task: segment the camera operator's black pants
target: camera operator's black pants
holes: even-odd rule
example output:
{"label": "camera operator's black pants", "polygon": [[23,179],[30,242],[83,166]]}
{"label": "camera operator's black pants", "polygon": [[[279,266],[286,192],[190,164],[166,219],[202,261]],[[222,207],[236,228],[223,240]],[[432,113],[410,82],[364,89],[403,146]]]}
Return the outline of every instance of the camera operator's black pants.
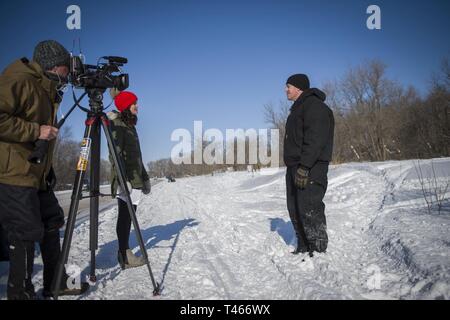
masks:
{"label": "camera operator's black pants", "polygon": [[305,252],[310,251],[325,252],[328,244],[328,238],[326,228],[325,205],[323,201],[327,186],[327,181],[328,163],[315,165],[310,171],[310,179],[305,189],[299,189],[294,185],[294,180],[297,167],[287,167],[286,176],[287,206],[292,223],[297,236],[300,251]]}
{"label": "camera operator's black pants", "polygon": [[26,293],[34,290],[31,283],[34,259],[34,243],[39,241],[44,267],[44,290],[50,290],[53,277],[60,253],[60,244],[59,229],[64,225],[64,213],[52,191],[39,191],[33,188],[0,184],[0,222],[6,234],[6,238],[9,243],[9,250],[10,266],[8,284],[8,298],[26,298]]}
{"label": "camera operator's black pants", "polygon": [[8,242],[7,240],[5,231],[4,231],[2,226],[0,224],[0,261],[9,261]]}

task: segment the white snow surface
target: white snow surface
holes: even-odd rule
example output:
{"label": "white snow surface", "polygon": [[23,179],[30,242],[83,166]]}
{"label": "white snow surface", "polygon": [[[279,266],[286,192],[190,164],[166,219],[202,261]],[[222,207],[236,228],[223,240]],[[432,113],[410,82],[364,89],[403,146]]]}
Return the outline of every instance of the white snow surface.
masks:
{"label": "white snow surface", "polygon": [[[329,243],[327,252],[313,257],[292,254],[296,240],[286,207],[285,186],[285,169],[274,172],[264,170],[260,173],[234,172],[179,179],[174,183],[163,182],[153,187],[151,194],[143,198],[137,211],[137,215],[155,279],[162,284],[161,297],[153,298],[151,281],[146,267],[121,270],[116,260],[117,242],[115,231],[117,207],[108,208],[100,213],[99,238],[99,249],[97,253],[97,283],[81,299],[450,299],[450,188],[446,191],[444,205],[439,215],[434,207],[432,214],[428,212],[417,173],[417,160],[369,163],[352,163],[330,166],[328,189],[325,198]],[[89,274],[89,218],[78,222],[74,235],[68,263],[81,268],[83,277]],[[439,186],[450,182],[450,158],[429,160],[421,160],[422,173],[429,177],[436,175]],[[7,263],[0,263],[0,298],[5,299],[7,275]],[[33,281],[38,289],[42,286],[42,261],[37,254]],[[132,230],[130,245],[139,256],[139,247]]]}

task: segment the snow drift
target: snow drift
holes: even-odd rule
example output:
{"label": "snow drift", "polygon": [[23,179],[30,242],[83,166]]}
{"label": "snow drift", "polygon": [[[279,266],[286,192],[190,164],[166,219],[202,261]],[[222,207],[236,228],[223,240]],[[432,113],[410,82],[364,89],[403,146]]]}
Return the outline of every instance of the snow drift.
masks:
{"label": "snow drift", "polygon": [[[440,215],[434,205],[429,213],[423,194],[423,177],[433,179],[440,187],[450,182],[450,158],[420,161],[421,175],[416,161],[397,161],[373,163],[351,163],[330,167],[328,188],[325,198],[329,245],[327,253],[317,254],[311,259],[305,256],[291,254],[295,244],[295,235],[287,213],[285,198],[284,170],[264,175],[241,172],[235,172],[180,179],[175,183],[162,182],[154,187],[151,194],[144,198],[137,213],[155,277],[163,286],[161,299],[450,299],[450,227],[449,189],[445,192]],[[121,271],[116,260],[117,241],[115,231],[117,207],[108,207],[100,214],[97,282],[82,299],[153,299],[151,283],[146,267]],[[69,263],[85,275],[89,273],[89,220],[82,219],[75,230]],[[0,296],[4,299],[6,294],[7,262],[0,265]],[[33,281],[39,289],[42,285],[42,260],[37,256]],[[139,253],[133,232],[130,245]]]}

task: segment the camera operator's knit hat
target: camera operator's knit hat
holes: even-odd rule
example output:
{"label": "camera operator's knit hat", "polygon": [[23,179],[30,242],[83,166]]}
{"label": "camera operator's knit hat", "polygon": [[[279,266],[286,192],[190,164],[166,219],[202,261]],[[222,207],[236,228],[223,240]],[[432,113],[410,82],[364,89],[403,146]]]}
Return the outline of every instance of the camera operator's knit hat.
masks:
{"label": "camera operator's knit hat", "polygon": [[290,84],[295,87],[303,91],[310,88],[310,83],[308,78],[307,75],[303,74],[297,74],[290,76],[287,81],[286,84]]}
{"label": "camera operator's knit hat", "polygon": [[41,66],[44,71],[50,70],[57,66],[66,66],[70,69],[70,54],[65,47],[56,41],[52,40],[47,40],[41,42],[37,44],[34,50],[33,59],[36,62]]}
{"label": "camera operator's knit hat", "polygon": [[115,97],[114,101],[117,108],[120,112],[122,112],[127,109],[138,100],[137,96],[133,93],[128,91],[122,91]]}

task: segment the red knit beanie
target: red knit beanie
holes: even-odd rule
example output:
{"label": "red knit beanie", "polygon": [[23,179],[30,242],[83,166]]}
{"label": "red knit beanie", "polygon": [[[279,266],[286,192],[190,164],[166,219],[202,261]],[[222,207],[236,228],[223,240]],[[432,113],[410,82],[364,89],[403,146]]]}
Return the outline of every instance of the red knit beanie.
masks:
{"label": "red knit beanie", "polygon": [[127,109],[138,100],[137,96],[133,93],[128,91],[122,91],[115,97],[114,101],[117,108],[120,112],[122,112]]}

